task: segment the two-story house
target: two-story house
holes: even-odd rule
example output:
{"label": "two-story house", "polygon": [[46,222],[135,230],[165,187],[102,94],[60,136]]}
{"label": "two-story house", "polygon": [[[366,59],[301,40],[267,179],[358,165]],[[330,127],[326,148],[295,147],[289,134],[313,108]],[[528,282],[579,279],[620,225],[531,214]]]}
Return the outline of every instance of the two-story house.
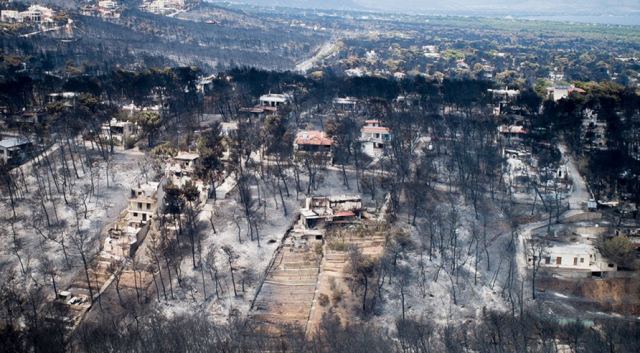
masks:
{"label": "two-story house", "polygon": [[127,220],[129,224],[135,227],[144,225],[155,217],[157,212],[159,183],[155,182],[146,182],[148,183],[138,185],[137,187],[132,187],[129,196]]}
{"label": "two-story house", "polygon": [[385,149],[391,140],[391,133],[389,128],[381,126],[380,121],[378,120],[367,120],[361,130],[361,145],[364,153],[372,158],[381,158],[385,153]]}

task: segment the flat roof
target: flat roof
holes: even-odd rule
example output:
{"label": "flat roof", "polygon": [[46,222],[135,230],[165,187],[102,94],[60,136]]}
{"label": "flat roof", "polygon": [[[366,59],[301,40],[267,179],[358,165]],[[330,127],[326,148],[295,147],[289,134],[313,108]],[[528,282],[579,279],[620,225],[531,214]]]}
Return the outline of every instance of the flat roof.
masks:
{"label": "flat roof", "polygon": [[260,96],[260,101],[268,101],[281,102],[283,103],[288,101],[290,97],[288,96],[290,95],[282,94],[270,94],[272,93]]}
{"label": "flat roof", "polygon": [[175,159],[180,160],[184,160],[191,161],[195,160],[199,158],[199,155],[195,153],[186,152],[180,151],[176,157],[175,158]]}
{"label": "flat roof", "polygon": [[0,140],[0,147],[5,148],[9,148],[21,146],[29,144],[31,142],[27,139],[22,137],[11,137]]}

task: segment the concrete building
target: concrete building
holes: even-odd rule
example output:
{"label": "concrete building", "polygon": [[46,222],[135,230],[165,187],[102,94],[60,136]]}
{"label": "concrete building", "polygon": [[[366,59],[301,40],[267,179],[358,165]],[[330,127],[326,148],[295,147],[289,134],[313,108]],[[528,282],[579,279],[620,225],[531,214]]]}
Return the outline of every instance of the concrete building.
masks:
{"label": "concrete building", "polygon": [[[568,270],[580,272],[589,272],[592,274],[599,275],[604,272],[610,272],[617,271],[617,265],[602,256],[596,247],[590,244],[584,243],[579,243],[561,244],[551,244],[543,253],[540,266],[544,268],[563,270]],[[535,258],[529,254],[528,261],[530,265]]]}
{"label": "concrete building", "polygon": [[156,182],[148,182],[132,188],[131,189],[129,197],[127,219],[128,225],[134,227],[139,227],[145,225],[155,217],[157,212],[159,186],[161,185]]}
{"label": "concrete building", "polygon": [[0,21],[8,23],[17,23],[28,22],[38,24],[48,23],[52,23],[55,13],[52,9],[39,5],[30,5],[27,10],[21,12],[16,10],[0,10]]}
{"label": "concrete building", "polygon": [[108,0],[98,1],[97,12],[98,15],[103,18],[119,18],[121,9],[119,5],[116,1]]}
{"label": "concrete building", "polygon": [[53,22],[54,11],[46,7],[38,5],[32,5],[25,11],[20,13],[23,22],[30,22],[40,24],[42,23]]}
{"label": "concrete building", "polygon": [[278,108],[288,104],[291,102],[291,96],[287,94],[273,94],[269,93],[269,94],[264,95],[259,98],[260,106]]}
{"label": "concrete building", "polygon": [[18,164],[26,159],[29,151],[32,147],[32,143],[27,139],[23,137],[8,137],[0,140],[0,162],[7,164]]}
{"label": "concrete building", "polygon": [[132,103],[125,105],[122,106],[121,109],[123,112],[127,114],[127,116],[132,117],[138,112],[147,111],[158,113],[160,113],[163,109],[164,108],[160,105],[154,105],[145,107],[141,107],[137,106],[132,102]]}
{"label": "concrete building", "polygon": [[367,120],[361,130],[361,145],[364,153],[372,158],[379,158],[383,156],[387,147],[391,140],[391,133],[389,128],[381,126],[379,120]]}
{"label": "concrete building", "polygon": [[343,98],[334,98],[333,101],[333,107],[338,110],[347,111],[353,111],[357,108],[358,102],[356,98],[350,97],[345,97]]}
{"label": "concrete building", "polygon": [[138,126],[135,124],[128,121],[121,121],[114,118],[108,123],[103,124],[101,128],[102,134],[104,138],[112,140],[115,145],[124,146],[128,140],[137,136],[138,132]]}
{"label": "concrete building", "polygon": [[148,1],[144,4],[143,4],[142,8],[150,12],[163,15],[185,9],[185,0],[151,0],[153,1]]}
{"label": "concrete building", "polygon": [[304,207],[300,211],[301,215],[300,220],[300,225],[306,229],[319,228],[324,227],[327,223],[338,222],[348,222],[361,217],[362,209],[362,202],[360,196],[356,196],[342,195],[343,196],[321,197],[312,197],[306,198]]}
{"label": "concrete building", "polygon": [[22,17],[20,12],[15,10],[0,10],[0,21],[6,23],[11,23],[22,22]]}
{"label": "concrete building", "polygon": [[555,85],[555,86],[547,88],[547,92],[550,98],[557,102],[559,100],[568,98],[572,93],[585,93],[585,91],[572,85],[566,86],[559,85]]}
{"label": "concrete building", "polygon": [[[552,270],[558,270],[567,271],[575,273],[584,273],[588,275],[601,275],[605,272],[614,272],[618,270],[618,266],[614,263],[603,256],[594,245],[584,241],[573,243],[558,243],[554,242],[544,249],[540,263],[540,267]],[[529,253],[527,256],[528,263],[531,267],[533,260],[537,261],[536,257]]]}
{"label": "concrete building", "polygon": [[500,135],[506,138],[511,139],[520,138],[524,136],[528,133],[527,129],[523,126],[517,125],[500,125],[498,128],[498,133],[499,131]]}
{"label": "concrete building", "polygon": [[[187,177],[192,178],[196,170],[196,165],[200,157],[197,153],[186,152],[180,151],[177,156],[172,159],[169,169],[172,175],[179,178],[183,177]],[[180,183],[174,182],[174,184],[180,185]]]}

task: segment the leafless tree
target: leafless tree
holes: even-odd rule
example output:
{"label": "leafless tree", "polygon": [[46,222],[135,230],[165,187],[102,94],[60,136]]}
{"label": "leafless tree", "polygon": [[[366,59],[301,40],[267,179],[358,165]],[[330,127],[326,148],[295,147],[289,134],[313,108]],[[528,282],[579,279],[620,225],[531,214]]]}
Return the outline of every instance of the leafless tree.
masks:
{"label": "leafless tree", "polygon": [[230,276],[231,276],[234,293],[234,296],[238,296],[235,279],[234,272],[234,264],[238,257],[238,256],[232,248],[228,246],[223,246],[222,249],[225,254],[227,257],[229,268]]}
{"label": "leafless tree", "polygon": [[115,260],[110,262],[107,268],[107,272],[114,278],[114,282],[116,291],[120,304],[123,305],[123,301],[121,295],[120,288],[120,284],[122,276],[122,270],[124,266],[123,261],[119,260]]}
{"label": "leafless tree", "polygon": [[88,232],[84,230],[78,230],[71,233],[70,238],[72,244],[75,251],[80,257],[83,267],[88,288],[90,295],[90,299],[93,304],[94,300],[94,296],[92,283],[90,278],[89,269],[89,241],[90,241]]}
{"label": "leafless tree", "polygon": [[536,282],[537,276],[543,262],[543,258],[547,256],[548,250],[549,245],[547,241],[543,239],[529,239],[527,246],[527,252],[526,256],[531,267],[531,279],[532,299],[535,300],[536,298]]}

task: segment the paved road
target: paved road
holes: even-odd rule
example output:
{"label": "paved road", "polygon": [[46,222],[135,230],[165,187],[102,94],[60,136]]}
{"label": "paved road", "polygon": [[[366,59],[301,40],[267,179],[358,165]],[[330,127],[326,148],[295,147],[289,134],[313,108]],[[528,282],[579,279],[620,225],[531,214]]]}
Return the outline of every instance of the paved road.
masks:
{"label": "paved road", "polygon": [[[590,193],[584,179],[579,172],[575,161],[565,145],[561,144],[559,148],[566,163],[568,173],[573,182],[573,186],[566,200],[570,203],[570,209],[566,211],[561,215],[560,220],[565,219],[569,217],[583,212],[582,207],[583,202],[589,201]],[[528,267],[527,258],[525,249],[527,241],[531,239],[533,231],[548,225],[548,219],[543,220],[518,226],[519,236],[516,248],[517,249],[516,260],[518,266],[518,270],[521,280],[526,280]],[[530,289],[527,285],[524,289]]]}
{"label": "paved road", "polygon": [[567,163],[566,164],[569,175],[573,183],[572,190],[567,200],[570,204],[570,208],[573,210],[581,209],[582,203],[592,198],[584,178],[580,174],[573,156],[568,151],[567,146],[561,143],[558,147]]}
{"label": "paved road", "polygon": [[315,63],[322,59],[326,57],[338,49],[337,44],[337,39],[333,39],[327,42],[318,50],[314,56],[296,65],[295,70],[299,72],[305,73],[313,67]]}

